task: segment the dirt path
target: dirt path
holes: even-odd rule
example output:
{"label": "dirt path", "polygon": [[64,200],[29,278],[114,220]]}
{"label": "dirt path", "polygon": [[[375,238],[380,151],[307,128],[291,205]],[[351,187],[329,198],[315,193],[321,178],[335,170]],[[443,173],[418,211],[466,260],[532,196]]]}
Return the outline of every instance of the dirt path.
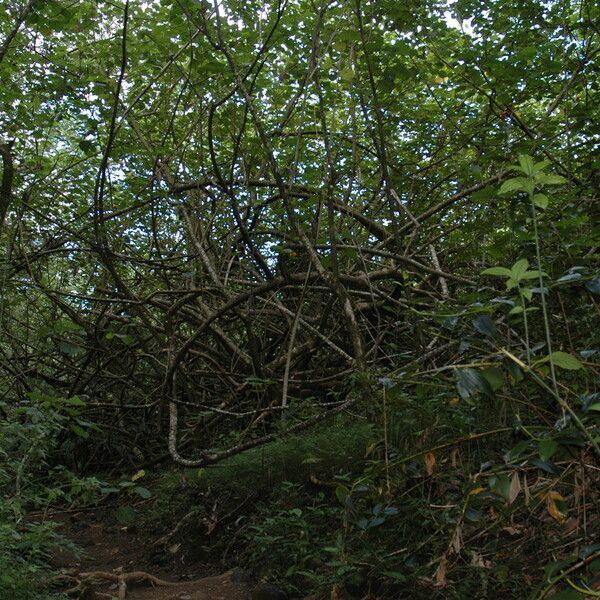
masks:
{"label": "dirt path", "polygon": [[56,552],[52,559],[52,564],[58,574],[65,578],[65,589],[79,586],[79,590],[72,594],[86,600],[108,598],[126,598],[130,600],[250,600],[250,585],[246,582],[242,572],[233,570],[216,576],[206,571],[202,564],[181,561],[178,565],[160,566],[161,557],[154,546],[154,539],[145,532],[133,527],[124,527],[112,519],[110,511],[102,508],[95,511],[55,514],[50,518],[59,524],[59,532],[84,551],[81,555],[66,551]]}

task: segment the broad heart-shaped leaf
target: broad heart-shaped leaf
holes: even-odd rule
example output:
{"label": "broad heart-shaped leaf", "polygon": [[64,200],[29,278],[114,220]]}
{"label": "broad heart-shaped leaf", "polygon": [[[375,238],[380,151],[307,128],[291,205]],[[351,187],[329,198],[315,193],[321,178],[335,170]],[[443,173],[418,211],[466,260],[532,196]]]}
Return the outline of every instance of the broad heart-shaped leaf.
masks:
{"label": "broad heart-shaped leaf", "polygon": [[548,197],[544,194],[540,193],[533,195],[533,204],[538,208],[545,209],[548,207],[549,201]]}
{"label": "broad heart-shaped leaf", "polygon": [[511,277],[511,271],[507,268],[497,266],[499,267],[493,267],[486,269],[482,271],[482,275],[491,275],[496,276]]}
{"label": "broad heart-shaped leaf", "polygon": [[534,175],[535,171],[535,167],[533,159],[527,155],[519,155],[519,161],[521,168],[526,175],[530,176]]}
{"label": "broad heart-shaped leaf", "polygon": [[583,364],[575,357],[570,354],[561,351],[557,351],[549,355],[548,359],[551,358],[555,366],[559,367],[566,370],[578,370],[583,368]]}
{"label": "broad heart-shaped leaf", "polygon": [[510,274],[513,279],[518,282],[522,279],[524,274],[528,270],[529,264],[528,260],[524,258],[516,262],[511,268]]}

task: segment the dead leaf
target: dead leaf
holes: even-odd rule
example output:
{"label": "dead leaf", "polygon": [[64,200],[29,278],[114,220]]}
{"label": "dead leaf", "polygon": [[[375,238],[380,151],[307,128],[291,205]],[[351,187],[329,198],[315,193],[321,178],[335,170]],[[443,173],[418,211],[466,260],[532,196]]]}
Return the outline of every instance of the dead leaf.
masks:
{"label": "dead leaf", "polygon": [[471,565],[475,567],[484,568],[492,568],[492,564],[491,561],[487,561],[483,559],[483,557],[480,553],[473,551],[472,556]]}
{"label": "dead leaf", "polygon": [[525,504],[528,506],[530,503],[531,499],[531,495],[528,484],[526,475],[524,475],[523,481],[523,485],[525,500]]}
{"label": "dead leaf", "polygon": [[508,496],[508,504],[512,504],[518,496],[522,488],[521,485],[519,474],[515,471],[512,476]]}
{"label": "dead leaf", "polygon": [[331,591],[330,599],[333,600],[342,600],[343,598],[342,591],[341,587],[337,584],[334,584]]}
{"label": "dead leaf", "polygon": [[439,588],[446,587],[447,583],[446,577],[447,571],[447,556],[445,553],[442,557],[434,575],[434,579],[435,581],[434,585]]}
{"label": "dead leaf", "polygon": [[459,554],[462,548],[463,543],[462,542],[462,522],[459,522],[454,532],[452,539],[450,543],[450,548],[454,554]]}
{"label": "dead leaf", "polygon": [[567,519],[562,523],[565,535],[568,535],[578,529],[579,524],[577,519],[573,517],[571,517]]}
{"label": "dead leaf", "polygon": [[142,468],[142,470],[140,470],[133,475],[131,479],[133,481],[135,481],[145,476],[145,472]]}
{"label": "dead leaf", "polygon": [[503,527],[501,530],[513,536],[522,534],[521,533],[521,528],[517,527],[507,526],[508,527]]}
{"label": "dead leaf", "polygon": [[451,465],[454,469],[455,468],[457,467],[459,462],[460,456],[458,448],[456,448],[452,451],[451,458]]}
{"label": "dead leaf", "polygon": [[433,474],[435,470],[436,462],[435,456],[432,452],[428,452],[430,453],[425,454],[424,458],[425,466],[426,471],[429,476],[433,475]]}
{"label": "dead leaf", "polygon": [[553,490],[546,493],[546,498],[547,510],[551,517],[558,521],[562,521],[566,518],[566,514],[562,512],[560,508],[557,504],[557,502],[565,501],[561,494]]}

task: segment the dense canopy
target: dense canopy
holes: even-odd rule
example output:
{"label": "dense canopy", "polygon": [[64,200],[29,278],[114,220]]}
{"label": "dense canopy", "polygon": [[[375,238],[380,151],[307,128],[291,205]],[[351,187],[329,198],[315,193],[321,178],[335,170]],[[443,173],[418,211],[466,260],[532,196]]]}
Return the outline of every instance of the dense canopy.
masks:
{"label": "dense canopy", "polygon": [[[367,455],[373,503],[402,504],[394,477],[415,459],[430,477],[442,459],[430,448],[450,448],[453,440],[503,428],[505,438],[489,450],[499,469],[485,485],[505,503],[501,519],[508,519],[527,468],[546,478],[539,490],[557,524],[567,518],[554,503],[579,460],[597,473],[599,448],[600,140],[600,6],[591,0],[396,1],[392,0],[160,0],[132,1],[8,0],[0,24],[0,417],[0,453],[8,458],[0,483],[19,498],[18,512],[41,500],[24,497],[28,479],[52,487],[47,471],[59,465],[80,475],[161,467],[205,467],[282,440],[333,427],[351,432],[357,419],[373,425]],[[433,575],[438,591],[446,588],[446,563],[462,551],[455,544],[436,567],[420,555],[409,565],[370,563],[367,580],[401,583]],[[439,505],[464,503],[477,487],[475,463],[466,465],[463,489],[437,490]],[[352,523],[349,506],[359,477],[353,466],[336,495]],[[441,528],[465,521],[467,504]],[[538,585],[547,556],[534,566]],[[565,464],[562,470],[550,460],[557,450]],[[349,571],[337,570],[335,581],[342,585]],[[592,524],[581,543],[593,542]]]}

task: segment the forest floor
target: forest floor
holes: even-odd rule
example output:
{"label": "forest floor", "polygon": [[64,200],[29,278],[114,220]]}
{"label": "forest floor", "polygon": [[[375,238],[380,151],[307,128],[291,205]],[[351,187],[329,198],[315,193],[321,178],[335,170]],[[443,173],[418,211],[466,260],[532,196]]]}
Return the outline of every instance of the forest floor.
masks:
{"label": "forest floor", "polygon": [[[72,511],[52,514],[49,518],[57,524],[60,535],[76,544],[80,551],[59,550],[53,555],[51,563],[58,575],[65,577],[66,587],[73,587],[78,580],[81,588],[91,584],[96,595],[79,593],[81,598],[118,598],[125,597],[129,600],[249,600],[250,588],[242,571],[236,570],[217,575],[207,572],[202,562],[186,561],[167,561],[156,548],[156,536],[135,526],[124,526],[119,523],[110,507],[100,507],[93,510]],[[144,574],[151,576],[145,579]]]}

